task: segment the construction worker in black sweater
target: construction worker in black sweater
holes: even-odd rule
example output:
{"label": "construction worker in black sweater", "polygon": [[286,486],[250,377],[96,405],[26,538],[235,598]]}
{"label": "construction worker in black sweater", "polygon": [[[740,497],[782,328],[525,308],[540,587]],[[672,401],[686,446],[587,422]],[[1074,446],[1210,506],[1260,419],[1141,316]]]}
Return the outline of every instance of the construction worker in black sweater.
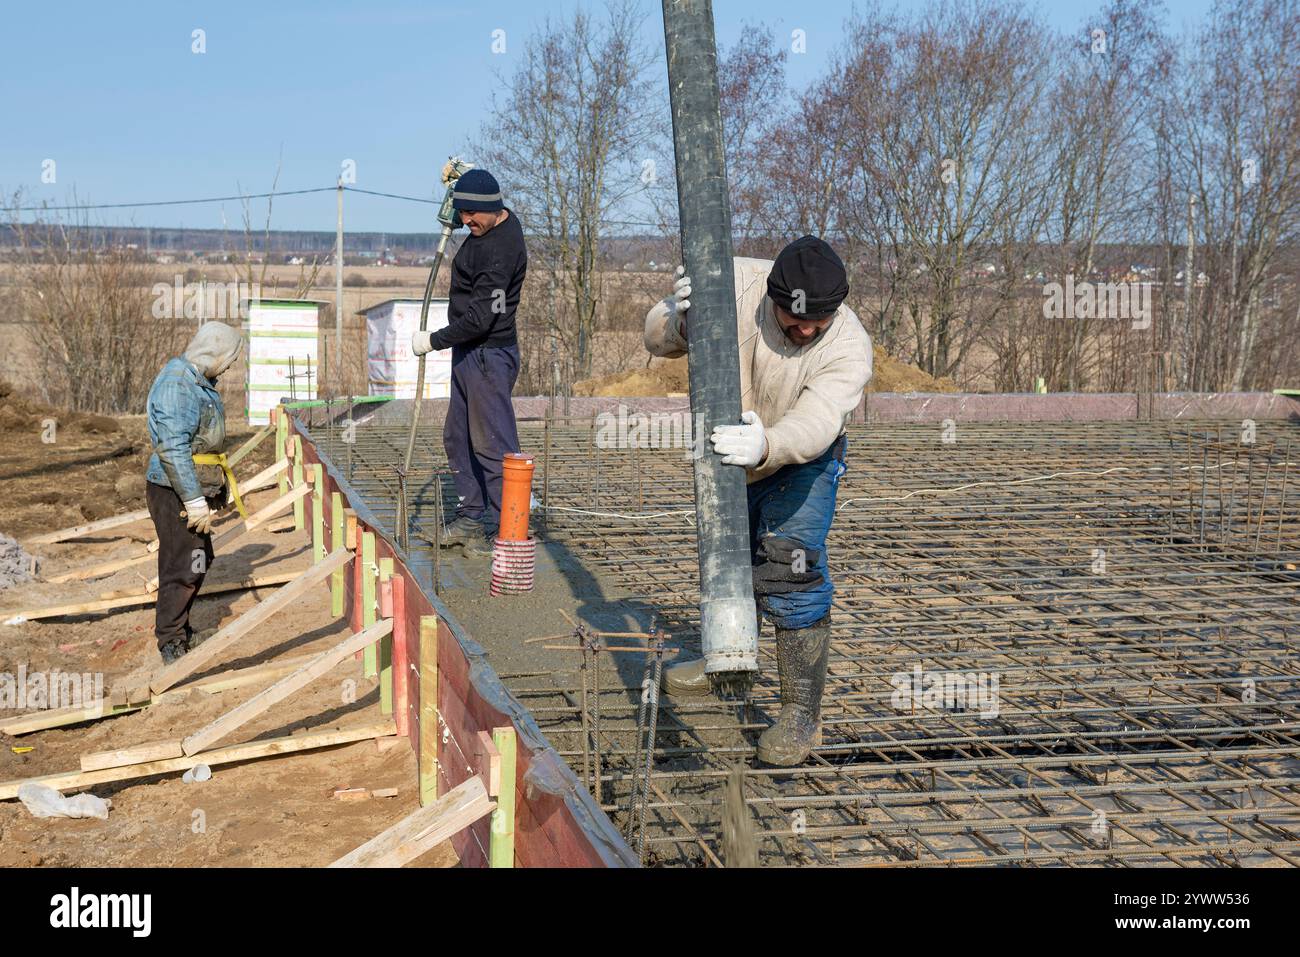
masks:
{"label": "construction worker in black sweater", "polygon": [[453,192],[453,206],[470,232],[453,259],[449,296],[448,325],[437,331],[414,332],[411,351],[417,355],[451,347],[452,361],[449,404],[444,425],[444,445],[459,499],[454,519],[442,533],[442,546],[462,545],[467,556],[490,556],[499,525],[504,455],[520,451],[511,395],[520,368],[515,315],[527,267],[527,254],[519,218],[504,205],[497,180],[484,169],[471,169],[459,178]]}

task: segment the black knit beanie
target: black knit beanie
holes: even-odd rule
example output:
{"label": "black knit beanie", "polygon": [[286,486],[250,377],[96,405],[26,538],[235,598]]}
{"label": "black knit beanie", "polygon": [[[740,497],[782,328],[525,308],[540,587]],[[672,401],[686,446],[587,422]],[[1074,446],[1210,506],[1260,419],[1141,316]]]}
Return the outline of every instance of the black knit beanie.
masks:
{"label": "black knit beanie", "polygon": [[[772,301],[791,313],[809,318],[823,318],[833,314],[847,297],[849,289],[845,265],[828,243],[817,237],[806,235],[786,246],[778,255],[767,280],[767,291]],[[796,302],[800,290],[803,294],[801,302]]]}

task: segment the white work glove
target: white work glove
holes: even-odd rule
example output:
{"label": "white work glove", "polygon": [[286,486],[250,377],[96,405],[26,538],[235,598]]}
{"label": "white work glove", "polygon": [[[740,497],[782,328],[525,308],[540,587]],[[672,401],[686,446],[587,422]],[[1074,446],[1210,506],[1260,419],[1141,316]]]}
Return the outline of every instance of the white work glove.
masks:
{"label": "white work glove", "polygon": [[417,356],[423,355],[432,351],[432,332],[427,330],[423,331],[417,330],[412,334],[411,343],[411,349],[413,354]]}
{"label": "white work glove", "polygon": [[676,324],[676,328],[681,338],[685,341],[686,337],[685,323],[687,310],[691,307],[689,298],[692,292],[690,277],[685,275],[685,266],[678,266],[676,270],[677,277],[674,282],[674,290],[668,301],[672,304],[674,312],[673,320]]}
{"label": "white work glove", "polygon": [[758,466],[767,456],[767,442],[763,423],[757,413],[751,410],[741,414],[743,425],[716,426],[711,436],[711,440],[715,451],[723,456],[722,463],[747,467]]}
{"label": "white work glove", "polygon": [[187,528],[198,534],[206,534],[210,532],[214,517],[203,496],[192,500],[184,501]]}

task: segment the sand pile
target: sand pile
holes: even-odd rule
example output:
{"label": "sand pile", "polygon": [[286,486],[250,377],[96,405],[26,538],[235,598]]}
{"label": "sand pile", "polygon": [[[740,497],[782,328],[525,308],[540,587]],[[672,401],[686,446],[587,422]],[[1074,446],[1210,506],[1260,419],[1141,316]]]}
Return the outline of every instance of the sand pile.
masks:
{"label": "sand pile", "polygon": [[117,420],[111,416],[58,409],[36,400],[25,398],[17,393],[9,382],[0,381],[0,431],[18,433],[37,433],[44,429],[46,420],[53,419],[58,429],[71,429],[84,433],[105,435],[120,432],[120,426]]}
{"label": "sand pile", "polygon": [[679,394],[685,395],[688,391],[687,361],[684,357],[677,359],[652,359],[650,366],[575,382],[573,388],[574,396],[652,397]]}
{"label": "sand pile", "polygon": [[916,367],[899,360],[876,348],[873,358],[873,377],[867,388],[868,393],[893,392],[952,393],[958,391],[954,382],[947,377],[935,378]]}
{"label": "sand pile", "polygon": [[[574,382],[574,396],[648,397],[686,394],[688,390],[687,359],[653,359],[649,367]],[[947,377],[937,379],[917,368],[898,360],[877,348],[874,354],[874,375],[867,388],[867,392],[908,392],[949,393],[957,391],[955,384]]]}

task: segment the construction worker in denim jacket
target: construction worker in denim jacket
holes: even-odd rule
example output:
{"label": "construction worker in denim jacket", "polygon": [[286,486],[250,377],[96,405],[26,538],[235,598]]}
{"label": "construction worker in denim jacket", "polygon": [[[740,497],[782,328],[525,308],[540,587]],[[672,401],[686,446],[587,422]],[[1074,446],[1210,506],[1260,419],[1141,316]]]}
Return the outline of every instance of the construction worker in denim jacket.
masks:
{"label": "construction worker in denim jacket", "polygon": [[216,509],[224,505],[224,482],[203,484],[192,458],[195,453],[219,452],[225,440],[225,413],[215,380],[236,362],[244,345],[241,332],[216,321],[202,325],[181,356],[168,360],[156,378],[147,398],[147,427],[154,449],[146,473],[146,500],[158,537],[158,594],[154,631],[163,662],[169,664],[190,650],[193,634],[189,619],[191,607],[213,558],[210,530]]}

